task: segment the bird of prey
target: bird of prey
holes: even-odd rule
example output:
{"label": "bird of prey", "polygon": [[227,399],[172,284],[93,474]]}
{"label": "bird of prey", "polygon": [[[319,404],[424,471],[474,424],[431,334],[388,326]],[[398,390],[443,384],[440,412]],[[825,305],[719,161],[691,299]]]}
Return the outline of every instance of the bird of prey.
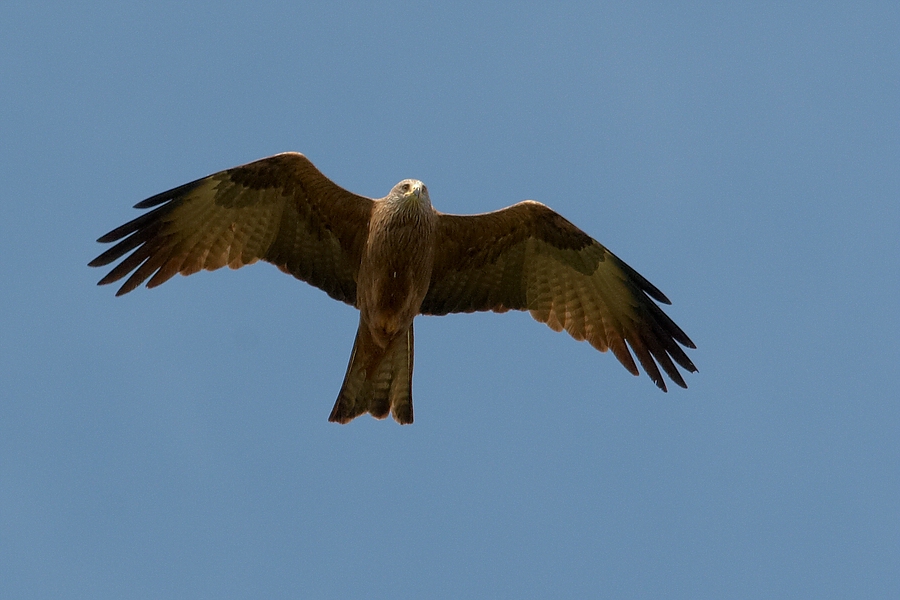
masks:
{"label": "bird of prey", "polygon": [[351,193],[330,180],[301,153],[282,153],[204,177],[141,201],[134,208],[153,209],[100,237],[98,243],[116,243],[88,264],[97,268],[126,257],[98,282],[100,286],[127,278],[115,295],[127,294],[145,281],[150,289],[178,274],[186,275],[227,266],[234,269],[262,260],[352,306],[361,313],[346,375],[328,421],[345,423],[366,412],[381,420],[389,414],[400,424],[412,423],[413,321],[417,315],[443,315],[456,312],[528,310],[535,319],[605,352],[609,348],[630,373],[640,374],[628,346],[651,379],[666,392],[660,366],[676,385],[687,387],[675,363],[691,373],[697,370],[681,346],[695,348],[691,339],[653,302],[671,304],[661,291],[595,240],[544,204],[528,200],[497,211],[474,215],[447,215],[434,209],[424,183],[410,179],[400,181],[384,198],[375,200]]}

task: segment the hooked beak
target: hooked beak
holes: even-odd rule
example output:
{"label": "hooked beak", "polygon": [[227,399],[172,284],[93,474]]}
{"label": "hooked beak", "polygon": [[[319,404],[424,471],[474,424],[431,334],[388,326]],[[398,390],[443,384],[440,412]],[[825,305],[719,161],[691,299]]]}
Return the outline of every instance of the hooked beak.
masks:
{"label": "hooked beak", "polygon": [[417,202],[420,201],[423,193],[423,188],[424,186],[420,183],[414,184],[406,196],[409,201],[415,199]]}

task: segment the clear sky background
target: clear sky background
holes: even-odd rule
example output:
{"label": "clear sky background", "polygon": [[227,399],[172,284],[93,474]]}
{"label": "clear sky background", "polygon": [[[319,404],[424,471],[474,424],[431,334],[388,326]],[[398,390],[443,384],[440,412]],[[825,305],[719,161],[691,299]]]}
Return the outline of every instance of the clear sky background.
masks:
{"label": "clear sky background", "polygon": [[[412,4],[26,2],[5,0],[0,8],[0,250],[0,596],[7,598],[508,598],[541,597],[795,598],[900,597],[900,406],[897,393],[900,275],[900,10],[896,3],[640,3]],[[646,376],[632,377],[614,359],[518,313],[423,317],[416,320],[415,424],[405,427],[365,416],[344,427],[326,422],[342,380],[357,324],[357,311],[265,264],[201,274],[118,298],[86,264],[103,249],[94,239],[138,214],[130,206],[148,196],[221,169],[287,150],[304,151],[326,175],[354,192],[379,198],[404,177],[424,180],[439,211],[479,213],[532,197],[553,207],[636,268],[674,300],[668,312],[698,344],[688,390],[658,391]]]}

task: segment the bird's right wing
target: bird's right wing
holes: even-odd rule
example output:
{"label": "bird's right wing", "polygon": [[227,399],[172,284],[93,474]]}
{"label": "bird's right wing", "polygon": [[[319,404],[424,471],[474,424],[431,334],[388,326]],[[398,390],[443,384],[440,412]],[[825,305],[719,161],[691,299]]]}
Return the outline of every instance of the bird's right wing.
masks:
{"label": "bird's right wing", "polygon": [[131,274],[116,294],[121,295],[133,290],[149,278],[147,288],[160,285],[177,273],[188,275],[203,269],[214,270],[227,265],[234,269],[262,260],[274,264],[282,270],[323,290],[332,297],[352,305],[356,303],[356,279],[374,201],[344,190],[326,177],[301,153],[283,153],[220,172],[156,195],[137,204],[135,208],[154,209],[98,238],[101,243],[118,242],[88,264],[97,267],[107,265],[129,254],[98,283],[109,284]]}
{"label": "bird's right wing", "polygon": [[600,351],[611,349],[622,364],[636,376],[638,369],[626,345],[630,345],[647,374],[665,392],[666,386],[657,364],[681,387],[687,387],[674,363],[689,371],[697,370],[680,346],[694,348],[693,342],[653,301],[669,304],[668,299],[652,284],[604,247],[557,213],[537,202],[527,201],[491,213],[467,216],[441,214],[430,288],[420,308],[422,314],[441,315],[454,312],[528,310],[535,319],[558,331],[565,329],[576,340],[586,340]]}

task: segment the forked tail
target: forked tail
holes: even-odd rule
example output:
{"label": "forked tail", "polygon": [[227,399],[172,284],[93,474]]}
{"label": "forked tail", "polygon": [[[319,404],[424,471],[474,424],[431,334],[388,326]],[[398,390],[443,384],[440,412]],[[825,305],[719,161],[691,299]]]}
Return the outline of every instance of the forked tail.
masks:
{"label": "forked tail", "polygon": [[360,322],[344,381],[329,420],[343,424],[366,412],[379,419],[383,419],[390,413],[399,424],[413,423],[413,410],[411,392],[414,342],[412,324],[405,334],[400,334],[384,350],[374,342],[367,326]]}

